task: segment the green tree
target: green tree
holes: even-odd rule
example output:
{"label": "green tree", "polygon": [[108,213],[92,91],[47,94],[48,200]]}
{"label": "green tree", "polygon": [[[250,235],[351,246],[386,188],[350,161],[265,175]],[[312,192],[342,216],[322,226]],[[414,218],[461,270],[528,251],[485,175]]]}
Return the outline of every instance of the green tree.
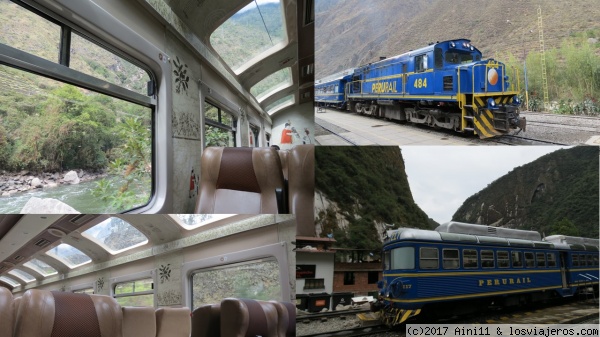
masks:
{"label": "green tree", "polygon": [[579,230],[575,225],[575,224],[565,217],[560,220],[555,222],[552,227],[551,234],[552,235],[558,235],[577,236],[575,237],[580,236]]}

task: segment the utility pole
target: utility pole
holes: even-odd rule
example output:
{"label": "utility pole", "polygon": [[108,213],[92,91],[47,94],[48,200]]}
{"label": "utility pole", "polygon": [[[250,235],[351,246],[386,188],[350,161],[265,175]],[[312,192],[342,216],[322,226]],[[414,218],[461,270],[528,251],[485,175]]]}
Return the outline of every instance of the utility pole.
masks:
{"label": "utility pole", "polygon": [[547,77],[546,66],[545,53],[543,33],[542,12],[540,5],[538,8],[538,21],[539,37],[540,49],[542,69],[542,78],[544,106],[545,109],[549,110],[550,106],[549,105],[549,101],[548,88]]}

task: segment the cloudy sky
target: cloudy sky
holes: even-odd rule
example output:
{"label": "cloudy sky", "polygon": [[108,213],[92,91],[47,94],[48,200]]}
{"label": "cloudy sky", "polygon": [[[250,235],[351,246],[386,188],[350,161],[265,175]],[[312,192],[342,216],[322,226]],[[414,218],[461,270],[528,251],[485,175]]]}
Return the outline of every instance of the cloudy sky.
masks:
{"label": "cloudy sky", "polygon": [[409,183],[414,200],[426,214],[440,224],[451,220],[452,216],[467,198],[486,187],[489,183],[511,171],[515,167],[531,162],[540,157],[563,147],[553,146],[487,146],[475,147],[453,146],[408,146],[401,148]]}

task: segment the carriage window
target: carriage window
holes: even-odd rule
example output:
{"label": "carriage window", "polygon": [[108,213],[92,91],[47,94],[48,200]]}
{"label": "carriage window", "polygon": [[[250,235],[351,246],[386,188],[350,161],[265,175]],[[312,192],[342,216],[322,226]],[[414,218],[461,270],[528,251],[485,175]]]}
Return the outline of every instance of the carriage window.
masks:
{"label": "carriage window", "polygon": [[543,253],[538,252],[537,254],[536,252],[537,267],[542,267],[542,268],[546,266],[545,259],[545,254]]}
{"label": "carriage window", "polygon": [[593,266],[593,256],[591,255],[587,255],[587,265],[589,266]]}
{"label": "carriage window", "polygon": [[[0,213],[18,213],[31,197],[55,198],[70,206],[78,213],[119,213],[148,203],[152,188],[152,116],[155,103],[147,94],[147,85],[151,78],[148,72],[113,52],[87,40],[65,24],[36,14],[10,1],[0,0],[3,24],[0,34],[0,50],[10,56],[18,48],[19,57],[6,57],[0,68],[2,83],[0,101],[2,118],[0,124],[0,167],[9,172],[30,171],[39,175],[60,172],[53,181],[81,181],[66,188],[64,184],[51,189],[39,189],[12,194],[12,203],[0,203]],[[42,178],[42,187],[57,185]],[[95,172],[107,172],[104,178]],[[65,174],[71,171],[69,177],[65,180]]]}
{"label": "carriage window", "polygon": [[234,216],[234,214],[178,214],[174,215],[171,215],[176,222],[181,226],[187,230],[192,230],[209,224],[214,222]]}
{"label": "carriage window", "polygon": [[27,283],[28,283],[32,282],[36,280],[33,276],[26,272],[18,269],[14,269],[8,272],[8,273],[22,280]]}
{"label": "carriage window", "polygon": [[579,260],[580,266],[586,266],[586,260],[585,255],[581,254],[579,256]]}
{"label": "carriage window", "polygon": [[91,258],[76,248],[70,245],[63,243],[49,250],[46,254],[58,260],[67,266],[71,269],[81,266],[88,263],[92,262]]}
{"label": "carriage window", "polygon": [[556,257],[554,253],[547,253],[548,268],[549,267],[556,267]]}
{"label": "carriage window", "polygon": [[259,135],[260,129],[259,127],[252,124],[250,124],[249,127],[250,135],[249,133],[250,140],[249,138],[250,143],[250,147],[259,147]]}
{"label": "carriage window", "polygon": [[154,288],[152,278],[147,279],[144,279],[120,283],[117,283],[114,287],[114,296],[117,302],[122,306],[137,306],[154,307]]}
{"label": "carriage window", "polygon": [[234,126],[235,122],[234,118],[228,113],[216,106],[208,102],[205,102],[205,132],[206,146],[229,147],[235,147],[235,134],[236,134]]}
{"label": "carriage window", "polygon": [[59,272],[58,271],[46,263],[40,260],[36,259],[32,259],[32,260],[24,264],[24,266],[32,269],[39,273],[45,277],[51,276],[56,274]]}
{"label": "carriage window", "polygon": [[250,89],[250,93],[256,97],[256,99],[259,103],[269,96],[275,92],[291,85],[292,85],[292,81],[291,68],[287,67],[276,72],[266,77],[262,80],[256,84]]}
{"label": "carriage window", "polygon": [[20,285],[21,284],[8,277],[2,276],[0,276],[0,281],[1,281],[10,285],[13,287],[16,287]]}
{"label": "carriage window", "polygon": [[578,255],[574,254],[572,254],[572,265],[575,266],[579,266],[579,260]]}
{"label": "carriage window", "polygon": [[485,268],[494,268],[495,266],[494,256],[494,252],[489,250],[482,250],[480,254],[481,254],[481,259],[482,267]]}
{"label": "carriage window", "polygon": [[94,294],[94,288],[84,288],[86,289],[81,289],[73,291],[73,293],[88,294]]}
{"label": "carriage window", "polygon": [[596,256],[593,256],[594,265],[597,266],[599,265],[599,258],[596,254]]}
{"label": "carriage window", "polygon": [[265,111],[270,115],[271,115],[278,111],[295,103],[295,99],[294,95],[288,95],[266,106]]}
{"label": "carriage window", "polygon": [[507,251],[498,251],[497,254],[497,258],[498,268],[508,268],[509,266],[509,255]]}
{"label": "carriage window", "polygon": [[[282,293],[279,278],[279,266],[276,258],[266,258],[263,259],[214,267],[193,272],[191,276],[193,309],[205,304],[210,304],[219,303],[224,298],[228,297],[245,298],[261,300],[281,300]],[[305,288],[309,282],[309,280],[305,280]]]}
{"label": "carriage window", "polygon": [[426,248],[422,247],[420,250],[420,269],[439,269],[439,253],[437,248]]}
{"label": "carriage window", "polygon": [[355,276],[354,272],[344,272],[344,279],[343,284],[346,285],[354,285],[355,283]]}
{"label": "carriage window", "polygon": [[446,269],[458,269],[460,264],[459,261],[459,254],[458,249],[443,249],[443,268]]}
{"label": "carriage window", "polygon": [[465,249],[464,251],[463,249],[463,267],[466,268],[477,268],[478,266],[477,250],[469,250]]}
{"label": "carriage window", "polygon": [[523,267],[522,253],[521,252],[513,251],[511,252],[512,260],[512,267],[515,268],[520,267],[518,268]]}
{"label": "carriage window", "polygon": [[391,269],[414,269],[415,265],[414,248],[412,247],[402,247],[400,248],[396,248],[392,250],[391,257]]}
{"label": "carriage window", "polygon": [[535,263],[534,254],[531,252],[525,252],[525,260],[526,266],[527,268],[531,268],[535,267]]}
{"label": "carriage window", "polygon": [[415,57],[415,72],[422,72],[426,70],[427,68],[427,55],[425,54],[421,55],[419,55]]}
{"label": "carriage window", "polygon": [[82,235],[87,238],[96,243],[113,255],[148,243],[147,237],[134,227],[122,219],[115,217],[111,217],[83,232]]}

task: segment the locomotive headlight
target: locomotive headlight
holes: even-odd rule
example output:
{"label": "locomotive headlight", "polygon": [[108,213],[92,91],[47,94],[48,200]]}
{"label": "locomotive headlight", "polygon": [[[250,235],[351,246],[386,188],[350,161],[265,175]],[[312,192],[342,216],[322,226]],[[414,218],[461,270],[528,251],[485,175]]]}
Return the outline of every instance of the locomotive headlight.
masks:
{"label": "locomotive headlight", "polygon": [[455,48],[456,46],[456,44],[452,41],[451,43],[450,41],[450,46],[451,48]]}
{"label": "locomotive headlight", "polygon": [[496,103],[494,99],[493,98],[489,98],[487,101],[488,109],[492,109],[496,108]]}
{"label": "locomotive headlight", "polygon": [[474,47],[472,46],[470,46],[470,50],[473,51],[474,49]]}
{"label": "locomotive headlight", "polygon": [[520,105],[521,103],[521,101],[519,97],[518,96],[514,96],[513,99],[513,104],[516,105]]}

